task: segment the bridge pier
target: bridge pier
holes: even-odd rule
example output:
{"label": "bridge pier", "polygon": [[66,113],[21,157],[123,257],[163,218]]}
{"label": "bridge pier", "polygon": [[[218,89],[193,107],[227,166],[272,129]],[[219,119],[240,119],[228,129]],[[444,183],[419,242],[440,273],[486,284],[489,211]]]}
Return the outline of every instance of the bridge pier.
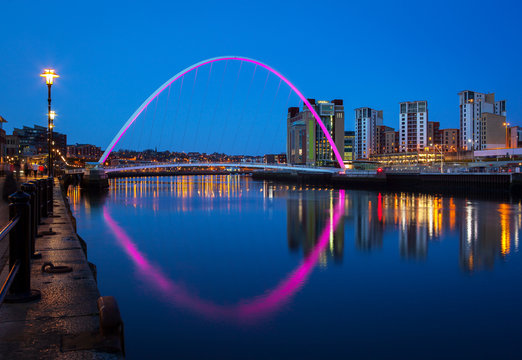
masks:
{"label": "bridge pier", "polygon": [[81,188],[86,189],[90,191],[102,191],[108,189],[109,185],[107,173],[103,169],[99,168],[92,168],[90,169],[86,169],[81,180],[80,184]]}

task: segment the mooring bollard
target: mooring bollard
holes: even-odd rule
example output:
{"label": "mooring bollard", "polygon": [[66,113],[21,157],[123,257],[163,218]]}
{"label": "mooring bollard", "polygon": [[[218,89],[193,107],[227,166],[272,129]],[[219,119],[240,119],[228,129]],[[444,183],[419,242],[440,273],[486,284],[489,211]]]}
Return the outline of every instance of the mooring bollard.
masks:
{"label": "mooring bollard", "polygon": [[119,348],[116,350],[120,350],[125,357],[124,330],[124,326],[116,299],[112,296],[98,297],[97,304],[99,312],[100,332],[103,337],[110,339],[119,339]]}
{"label": "mooring bollard", "polygon": [[35,185],[35,206],[33,210],[36,226],[35,224],[36,228],[35,234],[37,234],[38,224],[39,226],[41,222],[40,201],[40,196],[39,185],[37,180],[33,180],[28,183],[31,183]]}
{"label": "mooring bollard", "polygon": [[41,298],[41,293],[37,290],[32,290],[30,286],[31,267],[30,260],[31,247],[30,230],[31,213],[30,202],[30,195],[22,191],[19,191],[9,196],[9,210],[10,220],[18,216],[19,218],[18,223],[14,226],[9,235],[9,267],[13,268],[18,261],[19,267],[17,272],[10,287],[9,292],[4,301],[12,303],[33,301]]}
{"label": "mooring bollard", "polygon": [[37,198],[36,188],[35,184],[29,182],[21,185],[22,191],[30,195],[30,228],[31,250],[31,258],[36,259],[41,258],[41,254],[35,251],[35,240],[37,235],[37,231],[38,227],[36,213],[37,201],[36,196]]}
{"label": "mooring bollard", "polygon": [[39,179],[38,182],[39,183],[40,199],[41,200],[40,205],[41,218],[44,218],[48,216],[47,207],[47,181],[44,179]]}
{"label": "mooring bollard", "polygon": [[48,212],[49,216],[52,216],[53,214],[53,195],[54,181],[53,177],[49,177],[47,178],[48,192],[48,203],[47,201],[48,207]]}

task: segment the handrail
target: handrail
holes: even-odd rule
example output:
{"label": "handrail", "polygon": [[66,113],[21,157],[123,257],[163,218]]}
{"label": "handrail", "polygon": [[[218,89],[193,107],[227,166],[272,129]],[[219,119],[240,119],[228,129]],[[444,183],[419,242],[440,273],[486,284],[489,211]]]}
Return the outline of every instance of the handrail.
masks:
{"label": "handrail", "polygon": [[20,218],[20,216],[18,215],[9,221],[0,231],[0,241],[4,239],[14,227],[18,222]]}
{"label": "handrail", "polygon": [[[20,260],[18,259],[10,270],[9,273],[0,290],[0,304],[2,304],[5,297],[20,267]],[[15,226],[16,226],[20,219],[19,214],[17,216],[11,219],[0,231],[0,241],[4,239]]]}
{"label": "handrail", "polygon": [[16,275],[17,274],[20,267],[20,260],[18,259],[10,270],[10,271],[5,281],[0,290],[0,305],[2,304],[5,297]]}
{"label": "handrail", "polygon": [[10,220],[0,231],[0,240],[5,239],[9,233],[9,254],[8,275],[0,289],[0,306],[3,302],[16,303],[25,302],[37,300],[41,298],[41,293],[37,290],[30,289],[31,269],[31,258],[34,253],[33,248],[34,238],[36,234],[37,225],[36,216],[38,212],[35,203],[37,199],[41,195],[45,195],[48,190],[49,180],[44,183],[41,189],[36,189],[35,185],[30,183],[21,184],[21,188],[28,191],[29,193],[19,190],[9,196],[9,210]]}

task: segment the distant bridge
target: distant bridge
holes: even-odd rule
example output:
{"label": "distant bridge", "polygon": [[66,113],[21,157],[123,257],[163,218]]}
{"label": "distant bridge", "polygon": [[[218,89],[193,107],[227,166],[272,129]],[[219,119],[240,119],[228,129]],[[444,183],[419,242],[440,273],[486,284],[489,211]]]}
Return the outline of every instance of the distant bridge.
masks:
{"label": "distant bridge", "polygon": [[171,168],[204,167],[208,168],[213,167],[260,169],[277,170],[283,172],[288,172],[327,173],[337,173],[343,170],[338,168],[312,167],[300,166],[296,165],[255,163],[164,163],[152,162],[154,163],[142,164],[135,164],[126,166],[106,167],[103,168],[106,173],[115,172],[130,171],[152,169]]}

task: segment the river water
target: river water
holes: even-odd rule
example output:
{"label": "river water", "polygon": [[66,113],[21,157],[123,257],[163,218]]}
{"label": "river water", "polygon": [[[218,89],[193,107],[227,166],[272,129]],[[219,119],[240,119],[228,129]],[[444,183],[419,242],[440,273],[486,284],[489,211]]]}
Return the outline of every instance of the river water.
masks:
{"label": "river water", "polygon": [[89,260],[97,265],[100,293],[117,297],[125,326],[127,358],[229,359],[410,358],[522,358],[522,296],[522,260],[519,249],[519,230],[522,224],[522,204],[517,201],[490,201],[422,194],[385,193],[287,185],[256,181],[246,176],[219,175],[112,179],[107,196],[91,197],[71,187],[69,197],[80,235],[87,241]]}

